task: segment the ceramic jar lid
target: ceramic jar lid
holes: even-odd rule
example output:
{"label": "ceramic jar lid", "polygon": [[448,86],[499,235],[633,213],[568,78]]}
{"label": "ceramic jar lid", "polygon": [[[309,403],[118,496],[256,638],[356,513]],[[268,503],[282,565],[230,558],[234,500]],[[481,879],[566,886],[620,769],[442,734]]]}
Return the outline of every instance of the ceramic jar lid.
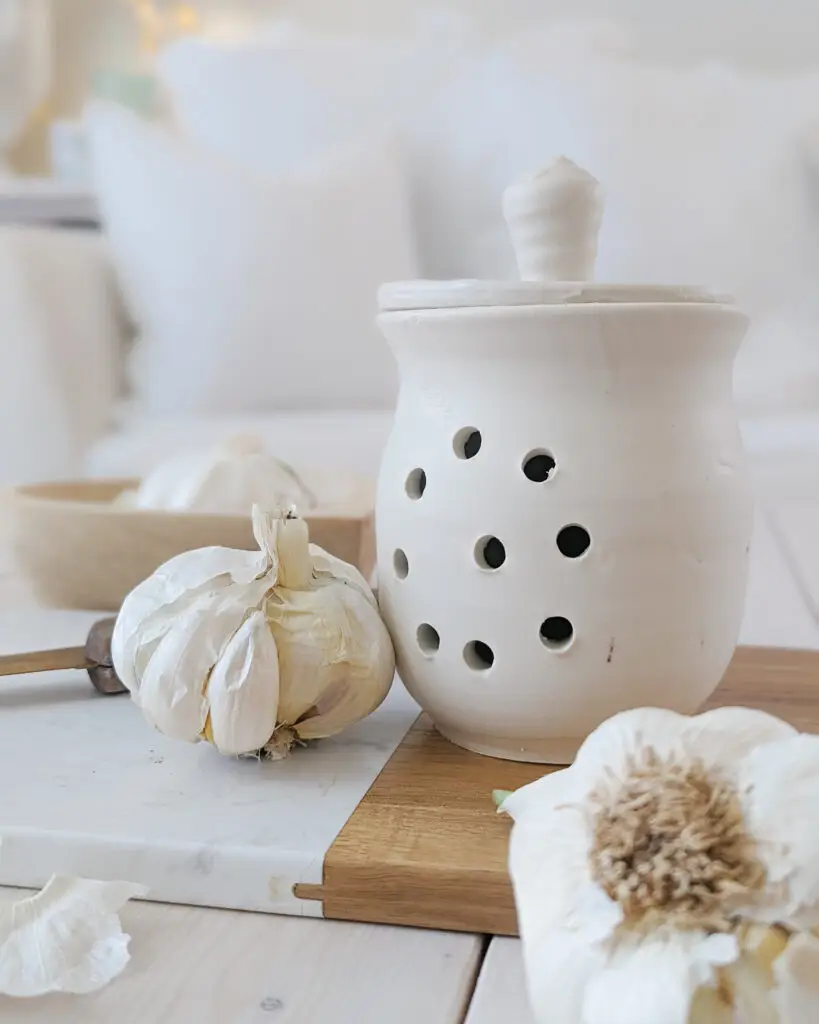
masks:
{"label": "ceramic jar lid", "polygon": [[565,157],[559,157],[537,172],[525,175],[506,189],[502,199],[503,213],[514,248],[520,279],[507,281],[471,280],[438,281],[428,280],[396,282],[384,285],[379,292],[380,312],[488,307],[538,306],[561,306],[587,304],[692,304],[733,305],[733,298],[698,287],[643,284],[606,284],[593,281],[599,232],[603,216],[603,191],[593,176]]}
{"label": "ceramic jar lid", "polygon": [[734,304],[731,296],[713,293],[704,288],[679,286],[615,284],[588,282],[564,282],[459,280],[453,281],[418,280],[390,283],[382,286],[378,294],[379,309],[383,312],[498,306],[514,306],[628,303],[632,304],[683,303]]}

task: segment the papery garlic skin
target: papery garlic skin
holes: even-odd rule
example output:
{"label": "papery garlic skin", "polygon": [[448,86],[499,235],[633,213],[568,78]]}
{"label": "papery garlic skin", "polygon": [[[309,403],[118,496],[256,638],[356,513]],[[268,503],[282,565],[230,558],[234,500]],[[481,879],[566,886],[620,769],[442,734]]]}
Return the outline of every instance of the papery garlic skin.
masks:
{"label": "papery garlic skin", "polygon": [[775,717],[745,708],[725,708],[689,718],[664,710],[642,709],[614,716],[587,739],[572,766],[497,799],[513,820],[509,865],[515,893],[530,999],[537,1024],[812,1024],[819,1021],[819,941],[814,934],[819,909],[819,737],[802,735]]}
{"label": "papery garlic skin", "polygon": [[132,508],[217,514],[245,515],[253,504],[270,507],[294,505],[302,514],[317,506],[318,500],[294,469],[268,452],[261,438],[254,435],[235,435],[213,449],[178,455],[161,463],[143,479],[137,489],[121,494],[117,502]]}
{"label": "papery garlic skin", "polygon": [[71,877],[54,877],[37,894],[14,901],[0,901],[0,994],[20,998],[29,998],[56,992],[83,994],[99,990],[119,975],[129,961],[129,936],[122,931],[118,912],[129,899],[147,896],[146,887],[126,882],[110,882]]}
{"label": "papery garlic skin", "polygon": [[170,560],[127,596],[118,615],[111,646],[114,668],[149,722],[166,735],[192,743],[205,739],[226,755],[264,754],[272,758],[284,756],[294,743],[331,736],[376,710],[388,692],[395,673],[394,648],[369,586],[358,571],[309,542],[307,524],[292,513],[264,512],[255,505],[251,516],[259,553],[210,548],[187,552]]}

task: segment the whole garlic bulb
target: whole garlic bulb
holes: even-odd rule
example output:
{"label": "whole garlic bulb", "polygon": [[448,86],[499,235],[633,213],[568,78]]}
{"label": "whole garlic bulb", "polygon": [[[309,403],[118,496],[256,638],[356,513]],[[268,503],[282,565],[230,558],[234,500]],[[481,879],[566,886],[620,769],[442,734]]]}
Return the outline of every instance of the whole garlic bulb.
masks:
{"label": "whole garlic bulb", "polygon": [[114,669],[149,722],[163,734],[190,742],[206,739],[225,755],[262,754],[275,758],[285,756],[295,742],[332,736],[377,709],[389,691],[395,670],[393,646],[371,590],[358,570],[308,542],[308,525],[291,512],[265,512],[254,505],[251,519],[260,553],[213,547],[186,552],[171,559],[127,596],[117,618],[111,646]]}
{"label": "whole garlic bulb", "polygon": [[513,820],[509,859],[533,1019],[540,1024],[812,1024],[819,1020],[819,833],[814,812],[819,798],[819,736],[800,734],[795,727],[760,710],[724,706],[689,718],[658,708],[638,708],[612,716],[587,737],[571,766],[496,798]]}
{"label": "whole garlic bulb", "polygon": [[137,489],[122,496],[122,503],[140,509],[180,510],[218,514],[245,514],[254,503],[270,508],[294,505],[302,512],[317,506],[317,500],[292,467],[271,455],[260,437],[249,435],[234,435],[215,448],[196,453],[186,453],[164,461],[148,474]]}

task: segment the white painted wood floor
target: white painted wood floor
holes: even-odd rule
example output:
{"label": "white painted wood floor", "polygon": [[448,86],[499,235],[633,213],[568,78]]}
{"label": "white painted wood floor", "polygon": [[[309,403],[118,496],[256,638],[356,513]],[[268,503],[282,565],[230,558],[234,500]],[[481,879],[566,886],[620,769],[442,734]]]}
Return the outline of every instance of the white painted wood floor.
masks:
{"label": "white painted wood floor", "polygon": [[[121,977],[97,995],[76,998],[54,997],[30,1001],[0,1000],[0,1021],[18,1024],[299,1024],[533,1024],[524,989],[519,941],[493,938],[481,963],[485,940],[481,937],[132,902],[122,913],[124,928],[132,934],[133,961]],[[758,522],[742,643],[819,648],[819,538],[814,525],[819,519],[819,506],[785,506]]]}

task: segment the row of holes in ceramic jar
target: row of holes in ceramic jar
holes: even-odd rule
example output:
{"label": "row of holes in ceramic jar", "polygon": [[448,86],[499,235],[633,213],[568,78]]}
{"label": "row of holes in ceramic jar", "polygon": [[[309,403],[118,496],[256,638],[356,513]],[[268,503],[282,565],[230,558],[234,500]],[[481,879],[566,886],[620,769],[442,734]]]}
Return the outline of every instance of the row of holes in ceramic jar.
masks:
{"label": "row of holes in ceramic jar", "polygon": [[[566,650],[571,645],[574,634],[572,623],[563,616],[551,616],[541,624],[539,632],[540,640],[547,649],[558,652]],[[488,671],[494,663],[495,655],[491,647],[483,641],[470,641],[463,649],[462,655],[467,666],[474,671]],[[434,657],[439,650],[441,642],[439,632],[430,623],[421,623],[416,632],[416,641],[421,652],[427,657]]]}
{"label": "row of holes in ceramic jar", "polygon": [[[494,572],[500,569],[506,561],[506,547],[498,537],[487,535],[480,538],[474,546],[473,555],[476,564],[485,571]],[[556,545],[561,554],[570,559],[577,559],[586,553],[591,543],[591,538],[587,530],[578,524],[571,524],[562,528],[557,534]],[[396,577],[401,580],[406,579],[410,572],[410,564],[406,552],[400,548],[396,548],[393,553],[393,567]]]}
{"label": "row of holes in ceramic jar", "polygon": [[[544,483],[556,473],[557,465],[553,455],[545,449],[534,449],[524,457],[521,468],[527,479],[537,483]],[[482,436],[479,430],[472,427],[461,428],[455,435],[452,444],[454,455],[463,460],[468,460],[477,456],[482,447]],[[427,486],[427,476],[423,468],[417,467],[408,474],[405,483],[405,491],[410,499],[416,501],[422,499]]]}

